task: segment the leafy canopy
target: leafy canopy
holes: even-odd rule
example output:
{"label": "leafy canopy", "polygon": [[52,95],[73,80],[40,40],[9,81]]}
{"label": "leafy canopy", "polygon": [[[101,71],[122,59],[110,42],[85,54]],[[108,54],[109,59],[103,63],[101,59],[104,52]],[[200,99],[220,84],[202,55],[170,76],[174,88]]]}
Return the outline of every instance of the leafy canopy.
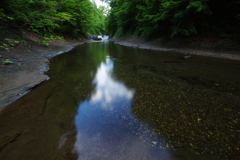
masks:
{"label": "leafy canopy", "polygon": [[208,34],[209,32],[219,34],[222,32],[227,32],[230,34],[238,30],[237,28],[239,28],[240,6],[239,0],[235,1],[217,0],[109,0],[111,8],[109,17],[108,18],[108,26],[107,26],[110,36],[121,36],[129,34],[133,34],[143,36],[150,36],[150,37],[163,35],[167,35],[172,37],[177,36],[191,36],[199,34]]}
{"label": "leafy canopy", "polygon": [[4,23],[7,28],[11,26],[15,27],[28,28],[37,33],[41,35],[47,36],[55,33],[59,33],[72,35],[76,36],[80,34],[82,35],[91,34],[103,34],[106,28],[105,23],[106,16],[104,15],[103,8],[97,8],[97,6],[89,0],[1,0],[0,5],[0,22]]}

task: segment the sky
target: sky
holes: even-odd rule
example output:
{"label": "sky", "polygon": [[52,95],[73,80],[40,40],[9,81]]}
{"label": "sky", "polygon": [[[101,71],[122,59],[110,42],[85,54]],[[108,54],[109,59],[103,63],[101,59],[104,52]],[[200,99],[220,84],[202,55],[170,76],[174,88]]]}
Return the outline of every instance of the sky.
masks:
{"label": "sky", "polygon": [[101,6],[107,6],[107,4],[106,3],[101,1],[102,0],[95,0],[96,3],[98,7]]}

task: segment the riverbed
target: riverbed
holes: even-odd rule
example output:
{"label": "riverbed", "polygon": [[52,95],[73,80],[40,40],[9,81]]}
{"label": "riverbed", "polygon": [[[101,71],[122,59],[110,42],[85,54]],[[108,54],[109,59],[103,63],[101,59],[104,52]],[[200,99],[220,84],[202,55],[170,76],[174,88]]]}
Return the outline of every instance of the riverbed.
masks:
{"label": "riverbed", "polygon": [[0,159],[105,159],[133,159],[162,159],[166,160],[199,159],[231,159],[238,158],[239,150],[239,132],[238,125],[239,121],[240,87],[240,66],[238,61],[234,61],[193,55],[187,57],[183,54],[172,52],[163,52],[122,46],[107,41],[87,43],[76,47],[72,50],[50,59],[50,70],[46,73],[51,79],[36,87],[29,93],[7,106],[0,114]]}

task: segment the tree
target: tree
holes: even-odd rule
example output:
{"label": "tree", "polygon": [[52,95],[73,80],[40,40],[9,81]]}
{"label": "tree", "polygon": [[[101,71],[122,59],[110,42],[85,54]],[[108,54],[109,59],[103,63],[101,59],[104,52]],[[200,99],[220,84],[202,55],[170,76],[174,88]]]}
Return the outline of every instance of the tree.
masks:
{"label": "tree", "polygon": [[140,0],[132,0],[134,1],[126,0],[111,0],[110,2],[111,8],[108,22],[112,22],[108,24],[109,32],[113,35],[119,36],[129,34],[127,33],[136,34],[142,36],[158,36],[163,34],[168,35],[172,37],[177,36],[193,36],[198,34],[202,34],[211,32],[216,34],[222,32],[229,34],[237,31],[237,28],[239,28],[239,21],[238,19],[240,16],[239,10],[240,6],[239,0],[226,1],[224,0]]}
{"label": "tree", "polygon": [[8,21],[6,26],[13,26],[23,28],[28,28],[37,33],[46,36],[50,35],[56,32],[60,33],[73,35],[76,36],[80,34],[84,35],[99,32],[104,32],[105,18],[103,14],[103,9],[99,9],[89,0],[7,0],[9,1],[4,0],[0,2],[0,21]]}

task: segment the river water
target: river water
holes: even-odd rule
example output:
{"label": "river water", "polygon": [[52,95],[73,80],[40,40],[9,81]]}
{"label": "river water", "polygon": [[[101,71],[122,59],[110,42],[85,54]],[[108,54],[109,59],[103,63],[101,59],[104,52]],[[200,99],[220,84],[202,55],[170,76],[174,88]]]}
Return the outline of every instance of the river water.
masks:
{"label": "river water", "polygon": [[240,62],[195,56],[185,59],[183,54],[147,50],[122,46],[108,41],[87,43],[76,47],[72,50],[50,59],[50,69],[46,74],[50,77],[48,81],[36,87],[29,93],[6,107],[0,114],[0,159],[50,159],[107,160],[119,160],[123,159],[132,160],[202,160],[239,159],[239,140],[240,66]]}

